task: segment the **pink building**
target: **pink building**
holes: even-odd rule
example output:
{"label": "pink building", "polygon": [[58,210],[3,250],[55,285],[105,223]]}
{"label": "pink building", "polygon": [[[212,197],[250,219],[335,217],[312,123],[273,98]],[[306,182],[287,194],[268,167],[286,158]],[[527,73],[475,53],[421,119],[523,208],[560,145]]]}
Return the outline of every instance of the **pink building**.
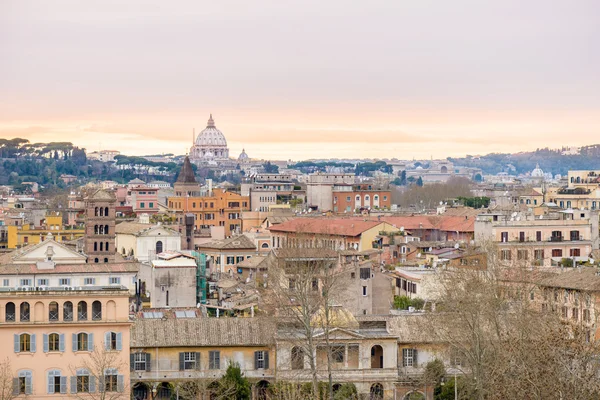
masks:
{"label": "pink building", "polygon": [[159,211],[158,204],[158,188],[140,187],[130,188],[131,198],[130,202],[134,212],[139,213],[156,213]]}

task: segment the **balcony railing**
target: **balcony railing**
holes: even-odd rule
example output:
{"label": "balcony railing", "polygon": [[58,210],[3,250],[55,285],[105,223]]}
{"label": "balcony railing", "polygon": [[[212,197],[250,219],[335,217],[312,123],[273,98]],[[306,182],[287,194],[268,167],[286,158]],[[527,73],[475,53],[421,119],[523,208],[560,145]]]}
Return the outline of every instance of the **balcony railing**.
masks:
{"label": "balcony railing", "polygon": [[561,242],[563,241],[563,237],[561,236],[551,236],[550,238],[550,242]]}
{"label": "balcony railing", "polygon": [[20,321],[29,321],[30,319],[30,313],[28,312],[21,312],[20,315]]}
{"label": "balcony railing", "polygon": [[78,320],[87,320],[87,312],[78,312]]}
{"label": "balcony railing", "polygon": [[6,316],[6,322],[15,322],[16,320],[16,313],[7,313]]}
{"label": "balcony railing", "polygon": [[57,312],[49,312],[49,320],[52,321],[58,321],[59,319],[59,313]]}

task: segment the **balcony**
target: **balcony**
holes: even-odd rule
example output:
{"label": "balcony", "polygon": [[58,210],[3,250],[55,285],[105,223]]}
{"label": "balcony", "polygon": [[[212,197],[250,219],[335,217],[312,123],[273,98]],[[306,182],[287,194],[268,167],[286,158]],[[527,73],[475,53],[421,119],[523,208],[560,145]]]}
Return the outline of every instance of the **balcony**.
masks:
{"label": "balcony", "polygon": [[551,236],[549,239],[550,242],[562,242],[563,240],[563,236]]}

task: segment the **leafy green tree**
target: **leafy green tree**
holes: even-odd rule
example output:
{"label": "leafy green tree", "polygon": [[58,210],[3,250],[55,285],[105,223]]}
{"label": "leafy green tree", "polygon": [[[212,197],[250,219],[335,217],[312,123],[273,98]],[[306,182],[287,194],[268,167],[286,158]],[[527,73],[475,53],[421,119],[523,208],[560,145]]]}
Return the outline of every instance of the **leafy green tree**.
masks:
{"label": "leafy green tree", "polygon": [[422,186],[424,185],[422,177],[419,177],[416,182],[416,185],[420,187],[424,187]]}
{"label": "leafy green tree", "polygon": [[249,400],[251,397],[251,385],[247,378],[243,376],[239,363],[230,362],[224,375],[218,382],[218,388],[214,391],[218,397],[227,400]]}

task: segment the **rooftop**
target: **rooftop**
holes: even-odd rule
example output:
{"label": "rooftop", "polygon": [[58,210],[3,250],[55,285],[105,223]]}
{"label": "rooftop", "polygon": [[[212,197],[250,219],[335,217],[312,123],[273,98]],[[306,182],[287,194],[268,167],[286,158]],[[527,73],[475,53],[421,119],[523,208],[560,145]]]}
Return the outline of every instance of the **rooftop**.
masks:
{"label": "rooftop", "polygon": [[273,232],[291,232],[319,234],[354,237],[383,223],[382,221],[341,218],[295,218],[270,227],[269,230]]}

